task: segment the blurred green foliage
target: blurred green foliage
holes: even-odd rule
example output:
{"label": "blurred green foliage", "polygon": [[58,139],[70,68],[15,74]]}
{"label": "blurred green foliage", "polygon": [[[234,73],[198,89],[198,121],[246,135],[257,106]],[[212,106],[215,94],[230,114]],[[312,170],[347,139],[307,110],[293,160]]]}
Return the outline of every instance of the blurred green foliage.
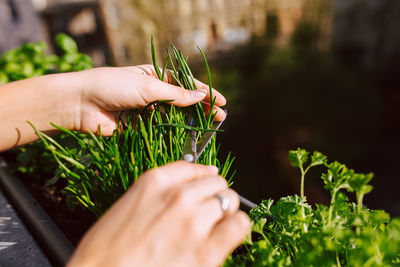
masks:
{"label": "blurred green foliage", "polygon": [[[79,52],[75,41],[69,36],[63,33],[59,33],[55,38],[57,48],[62,52],[61,56],[51,54],[47,54],[47,44],[43,42],[28,43],[14,49],[7,51],[0,56],[0,84],[4,84],[10,82],[52,73],[76,71],[92,68],[93,64],[92,59],[87,55]],[[14,169],[31,177],[39,179],[48,178],[54,175],[57,166],[50,152],[44,149],[42,143],[35,142],[21,147],[16,148],[9,153],[15,154],[16,162],[12,164]],[[56,137],[59,142],[64,145],[74,145],[69,136],[63,134]]]}
{"label": "blurred green foliage", "polygon": [[61,33],[55,36],[57,47],[64,53],[60,56],[46,54],[47,50],[47,45],[43,42],[29,43],[25,44],[18,48],[7,51],[0,56],[0,84],[42,75],[51,73],[77,71],[94,67],[91,59],[88,55],[78,52],[77,46],[74,40],[66,34]]}

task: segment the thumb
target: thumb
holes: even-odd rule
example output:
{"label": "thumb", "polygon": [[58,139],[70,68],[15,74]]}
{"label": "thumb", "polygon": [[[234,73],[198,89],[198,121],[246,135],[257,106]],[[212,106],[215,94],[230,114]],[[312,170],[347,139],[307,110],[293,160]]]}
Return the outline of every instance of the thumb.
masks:
{"label": "thumb", "polygon": [[195,90],[190,90],[167,83],[153,78],[148,87],[141,93],[144,99],[148,104],[155,101],[166,100],[171,100],[171,104],[178,106],[189,106],[201,101],[207,96],[208,90],[203,88]]}

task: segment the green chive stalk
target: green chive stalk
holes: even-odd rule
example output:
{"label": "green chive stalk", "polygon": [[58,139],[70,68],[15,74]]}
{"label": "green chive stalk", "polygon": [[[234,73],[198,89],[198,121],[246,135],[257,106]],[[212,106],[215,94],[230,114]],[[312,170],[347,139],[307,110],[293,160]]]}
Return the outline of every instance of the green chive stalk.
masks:
{"label": "green chive stalk", "polygon": [[[52,154],[58,164],[58,174],[50,180],[48,184],[56,183],[59,178],[65,178],[68,183],[64,191],[67,196],[67,202],[71,205],[81,204],[94,214],[99,217],[147,170],[173,162],[181,159],[186,136],[190,130],[196,130],[200,139],[204,132],[211,131],[210,127],[214,121],[215,113],[206,114],[202,104],[198,103],[189,107],[179,107],[168,104],[171,100],[154,102],[140,110],[136,109],[124,112],[124,120],[120,119],[117,128],[110,137],[103,137],[100,128],[98,137],[92,133],[86,134],[70,131],[59,126],[53,125],[74,140],[76,144],[72,147],[64,147],[59,144],[51,137],[39,131],[32,125],[44,145]],[[195,80],[181,51],[171,45],[172,57],[167,49],[167,58],[161,70],[158,66],[152,39],[151,46],[154,67],[159,80],[165,80],[165,75],[170,75],[173,84],[192,90],[197,89]],[[227,179],[230,185],[235,172],[230,171],[234,158],[229,154],[226,159],[221,161],[218,157],[219,146],[215,134],[196,163],[218,166],[221,175]],[[210,70],[203,52],[200,50],[204,60],[209,80],[211,111],[215,104],[215,100],[212,96],[212,90]],[[189,118],[193,118],[195,125],[189,125]]]}

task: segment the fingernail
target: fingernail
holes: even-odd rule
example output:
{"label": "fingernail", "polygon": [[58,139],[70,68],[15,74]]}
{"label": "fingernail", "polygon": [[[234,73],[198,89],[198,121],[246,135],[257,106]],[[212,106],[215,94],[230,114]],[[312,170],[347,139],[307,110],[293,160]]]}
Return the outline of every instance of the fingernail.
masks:
{"label": "fingernail", "polygon": [[219,169],[215,166],[209,165],[207,166],[209,170],[216,174],[218,174]]}
{"label": "fingernail", "polygon": [[196,89],[198,90],[194,90],[190,91],[192,95],[193,98],[201,100],[201,99],[205,98],[205,97],[207,93],[207,89]]}

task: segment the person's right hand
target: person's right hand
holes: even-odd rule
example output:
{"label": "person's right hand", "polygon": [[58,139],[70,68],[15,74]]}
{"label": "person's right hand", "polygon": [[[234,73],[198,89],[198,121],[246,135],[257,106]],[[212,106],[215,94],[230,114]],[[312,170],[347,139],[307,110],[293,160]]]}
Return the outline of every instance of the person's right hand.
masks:
{"label": "person's right hand", "polygon": [[[238,195],[232,190],[228,188],[226,180],[217,175],[217,168],[180,161],[146,172],[132,187],[89,231],[80,243],[68,266],[178,266],[203,267],[220,265],[233,249],[240,244],[247,234],[250,228],[250,222],[248,217],[243,211],[238,211],[239,201]],[[229,209],[224,213],[221,208],[221,203],[215,194],[219,194],[229,199],[230,203]]]}

